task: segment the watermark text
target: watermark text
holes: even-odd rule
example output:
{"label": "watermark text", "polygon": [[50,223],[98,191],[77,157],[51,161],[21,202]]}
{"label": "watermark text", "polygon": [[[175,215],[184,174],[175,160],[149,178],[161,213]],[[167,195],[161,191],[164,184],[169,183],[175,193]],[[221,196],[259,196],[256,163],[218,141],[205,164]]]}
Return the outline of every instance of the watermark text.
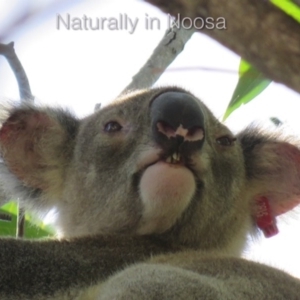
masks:
{"label": "watermark text", "polygon": [[[85,15],[81,17],[73,17],[69,14],[63,15],[57,14],[56,21],[56,26],[57,30],[66,29],[64,30],[85,31],[95,31],[106,30],[115,31],[124,30],[131,34],[132,34],[137,30],[138,26],[142,26],[146,30],[159,30],[164,27],[162,25],[164,21],[156,17],[152,17],[147,14],[146,13],[143,19],[136,17],[131,17],[125,13],[121,13],[117,16],[111,17],[89,17]],[[224,17],[215,18],[209,17],[205,18],[199,17],[193,18],[183,17],[179,14],[175,17],[169,15],[167,16],[167,28],[173,27],[178,28],[199,30],[204,29],[211,30],[215,29],[222,30],[226,29],[226,21]]]}

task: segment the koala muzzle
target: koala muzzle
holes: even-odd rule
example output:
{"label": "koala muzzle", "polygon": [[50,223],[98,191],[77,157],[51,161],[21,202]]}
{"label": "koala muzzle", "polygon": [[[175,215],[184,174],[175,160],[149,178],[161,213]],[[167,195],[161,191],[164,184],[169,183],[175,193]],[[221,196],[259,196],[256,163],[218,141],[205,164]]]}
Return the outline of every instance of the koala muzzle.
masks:
{"label": "koala muzzle", "polygon": [[187,156],[196,151],[201,149],[204,143],[205,137],[204,120],[204,116],[198,101],[191,95],[187,93],[176,91],[170,91],[161,94],[152,101],[150,109],[151,113],[151,124],[154,141],[162,148],[167,155],[172,155],[176,153]]}

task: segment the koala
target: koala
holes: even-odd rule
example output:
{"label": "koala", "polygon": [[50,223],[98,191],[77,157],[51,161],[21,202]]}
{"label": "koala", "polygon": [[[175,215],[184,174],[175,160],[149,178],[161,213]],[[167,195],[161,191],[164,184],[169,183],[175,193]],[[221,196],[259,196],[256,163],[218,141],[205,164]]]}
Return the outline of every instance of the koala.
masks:
{"label": "koala", "polygon": [[214,117],[210,110],[194,95],[179,87],[165,87],[130,92],[117,98],[113,103],[82,119],[78,119],[65,110],[27,104],[16,105],[8,108],[3,107],[1,112],[0,149],[3,160],[0,171],[0,182],[4,197],[0,200],[19,199],[21,207],[43,216],[52,209],[56,210],[55,224],[58,234],[57,238],[37,241],[7,238],[0,238],[0,298],[5,300],[130,299],[201,299],[209,300],[250,299],[265,300],[300,299],[300,281],[284,272],[240,258],[249,234],[256,235],[261,230],[268,238],[277,233],[276,217],[293,209],[300,202],[300,153],[297,141],[275,134],[267,133],[256,127],[250,127],[235,135]]}

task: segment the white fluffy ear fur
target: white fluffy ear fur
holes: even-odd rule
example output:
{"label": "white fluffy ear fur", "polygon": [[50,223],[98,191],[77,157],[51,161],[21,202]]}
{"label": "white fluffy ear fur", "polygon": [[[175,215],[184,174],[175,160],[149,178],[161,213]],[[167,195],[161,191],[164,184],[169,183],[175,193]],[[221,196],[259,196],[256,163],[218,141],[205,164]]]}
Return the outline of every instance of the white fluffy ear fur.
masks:
{"label": "white fluffy ear fur", "polygon": [[61,189],[59,185],[63,182],[63,174],[66,166],[69,162],[69,158],[72,146],[72,142],[71,135],[62,123],[64,119],[71,118],[69,115],[65,114],[61,111],[55,113],[50,109],[39,110],[36,108],[28,106],[17,108],[13,108],[9,118],[3,122],[0,131],[0,152],[5,161],[6,166],[13,175],[21,181],[24,186],[31,188],[53,193],[57,192]]}
{"label": "white fluffy ear fur", "polygon": [[244,151],[245,162],[249,183],[250,192],[253,198],[253,216],[258,227],[262,229],[267,237],[277,233],[275,217],[291,210],[300,204],[300,151],[295,142],[282,139],[280,136],[271,135],[267,135],[262,132],[258,132],[257,127],[255,130],[247,129],[239,135],[240,140]]}

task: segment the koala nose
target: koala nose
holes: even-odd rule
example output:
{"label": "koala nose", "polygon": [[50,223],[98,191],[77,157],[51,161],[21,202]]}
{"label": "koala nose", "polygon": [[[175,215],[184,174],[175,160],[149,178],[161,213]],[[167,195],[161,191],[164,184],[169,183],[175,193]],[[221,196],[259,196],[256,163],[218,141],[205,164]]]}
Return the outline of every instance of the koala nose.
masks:
{"label": "koala nose", "polygon": [[163,148],[166,152],[171,154],[176,151],[177,152],[189,154],[194,151],[202,148],[204,141],[205,134],[204,125],[204,116],[197,100],[192,96],[183,92],[170,91],[159,95],[152,101],[150,109],[151,109],[151,123],[153,137],[156,143]]}

